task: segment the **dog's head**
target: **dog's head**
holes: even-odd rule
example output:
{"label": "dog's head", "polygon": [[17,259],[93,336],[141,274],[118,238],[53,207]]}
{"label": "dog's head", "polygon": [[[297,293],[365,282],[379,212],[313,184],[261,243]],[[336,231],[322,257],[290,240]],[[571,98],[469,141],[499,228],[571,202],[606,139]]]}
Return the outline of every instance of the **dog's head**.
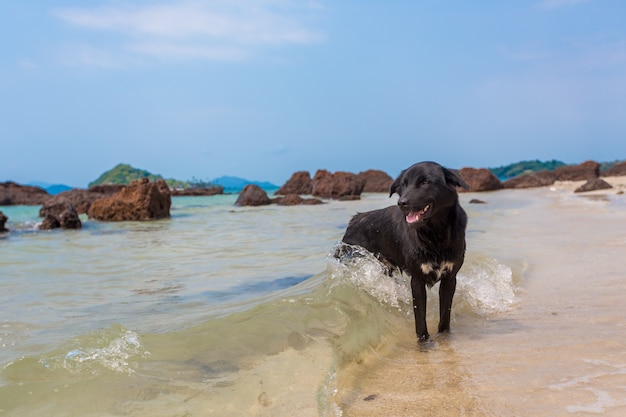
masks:
{"label": "dog's head", "polygon": [[398,205],[405,215],[407,223],[414,225],[418,225],[434,216],[443,209],[451,207],[456,204],[458,200],[457,187],[470,188],[456,170],[448,169],[434,162],[422,162],[413,165],[402,172],[390,187],[390,197],[396,192],[399,196]]}

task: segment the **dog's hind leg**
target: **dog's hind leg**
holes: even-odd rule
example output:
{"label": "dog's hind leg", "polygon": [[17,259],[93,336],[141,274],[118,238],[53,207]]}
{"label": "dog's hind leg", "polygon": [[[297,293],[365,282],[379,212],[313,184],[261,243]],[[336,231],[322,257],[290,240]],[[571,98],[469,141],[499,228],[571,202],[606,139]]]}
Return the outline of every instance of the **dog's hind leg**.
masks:
{"label": "dog's hind leg", "polygon": [[426,321],[426,302],[427,298],[426,291],[426,287],[423,281],[418,278],[413,276],[411,280],[411,284],[415,322],[416,333],[419,341],[426,341],[429,337]]}
{"label": "dog's hind leg", "polygon": [[440,310],[440,319],[438,329],[439,333],[451,330],[450,329],[451,309],[456,286],[456,274],[452,274],[441,281],[439,290]]}

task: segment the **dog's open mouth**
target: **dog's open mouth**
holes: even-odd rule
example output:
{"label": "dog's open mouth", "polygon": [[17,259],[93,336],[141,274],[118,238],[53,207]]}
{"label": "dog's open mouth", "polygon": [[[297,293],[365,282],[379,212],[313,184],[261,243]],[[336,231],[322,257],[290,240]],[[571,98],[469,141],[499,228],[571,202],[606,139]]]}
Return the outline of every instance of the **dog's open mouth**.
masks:
{"label": "dog's open mouth", "polygon": [[430,210],[431,206],[432,205],[428,204],[422,210],[418,211],[410,211],[406,216],[406,222],[410,224],[413,224],[418,222],[422,220],[426,213]]}

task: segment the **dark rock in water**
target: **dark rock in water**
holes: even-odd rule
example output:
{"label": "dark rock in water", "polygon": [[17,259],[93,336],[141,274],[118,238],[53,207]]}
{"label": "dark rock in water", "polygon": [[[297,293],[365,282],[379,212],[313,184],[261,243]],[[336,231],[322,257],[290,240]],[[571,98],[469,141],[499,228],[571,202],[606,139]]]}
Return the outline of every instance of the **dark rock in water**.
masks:
{"label": "dark rock in water", "polygon": [[174,198],[174,196],[212,196],[217,195],[224,194],[224,187],[220,186],[211,186],[213,187],[202,188],[196,187],[181,189],[177,189],[171,190],[171,194]]}
{"label": "dark rock in water", "polygon": [[555,171],[557,181],[576,181],[587,180],[600,177],[600,164],[594,161],[587,161],[577,165],[565,166],[557,168]]}
{"label": "dark rock in water", "polygon": [[303,198],[296,194],[289,194],[282,197],[272,199],[272,202],[281,205],[285,206],[302,205],[312,205],[323,204],[323,201],[315,198]]}
{"label": "dark rock in water", "polygon": [[[479,169],[466,167],[461,169],[459,172],[461,176],[470,187],[470,192],[477,192],[492,191],[502,189],[503,186],[499,179],[489,170],[484,168]],[[461,192],[466,190],[460,189]]]}
{"label": "dark rock in water", "polygon": [[603,180],[599,178],[595,178],[589,180],[584,184],[576,189],[574,192],[578,193],[614,188],[610,184]]}
{"label": "dark rock in water", "polygon": [[544,170],[533,173],[521,175],[508,180],[503,183],[504,188],[511,189],[515,189],[532,188],[553,185],[557,178],[556,172]]}
{"label": "dark rock in water", "polygon": [[[68,201],[74,206],[78,214],[87,214],[92,203],[99,199],[109,197],[119,192],[126,187],[123,185],[95,185],[86,190],[84,189],[74,189],[62,192],[54,196],[52,196],[44,202],[44,206],[57,204]],[[40,212],[40,216],[44,218],[44,214]]]}
{"label": "dark rock in water", "polygon": [[[79,214],[88,213],[89,208],[93,201],[97,199],[106,197],[106,195],[98,193],[92,193],[83,189],[73,189],[71,190],[62,192],[50,198],[44,203],[44,207],[51,205],[55,205],[67,201],[71,203]],[[45,217],[42,213],[43,207],[40,211],[40,217]]]}
{"label": "dark rock in water", "polygon": [[240,206],[257,206],[268,205],[272,203],[271,199],[269,198],[267,194],[262,188],[257,185],[251,184],[247,184],[242,190],[235,204],[235,205]]}
{"label": "dark rock in water", "polygon": [[61,201],[51,204],[45,204],[40,211],[40,216],[44,218],[44,219],[39,228],[43,230],[47,230],[56,228],[71,229],[80,229],[82,226],[79,216],[73,205],[69,201],[65,200],[66,201]]}
{"label": "dark rock in water", "polygon": [[361,172],[357,175],[357,178],[363,181],[364,185],[363,192],[374,193],[389,193],[391,186],[393,182],[393,178],[386,173],[382,171],[378,170],[369,170]]}
{"label": "dark rock in water", "polygon": [[337,172],[333,174],[325,170],[318,170],[315,175],[312,181],[312,195],[318,197],[336,199],[343,199],[349,196],[356,197],[360,196],[364,188],[364,183],[363,179],[358,178],[356,174],[345,172]]}
{"label": "dark rock in water", "polygon": [[618,163],[611,167],[601,172],[601,175],[605,177],[616,176],[626,176],[626,161],[625,161]]}
{"label": "dark rock in water", "polygon": [[2,211],[0,211],[0,233],[4,232],[8,232],[8,229],[5,228],[5,224],[8,220],[8,218],[4,215]]}
{"label": "dark rock in water", "polygon": [[89,217],[99,220],[108,221],[140,221],[161,219],[170,217],[171,197],[169,188],[165,181],[160,179],[151,183],[147,177],[133,182],[116,194],[109,197],[97,199],[91,205],[88,212]]}
{"label": "dark rock in water", "polygon": [[471,199],[469,202],[469,204],[486,204],[486,202],[482,200],[478,199]]}
{"label": "dark rock in water", "polygon": [[39,187],[22,185],[8,181],[10,182],[0,183],[0,205],[38,205],[43,204],[46,199],[51,196],[43,189]]}
{"label": "dark rock in water", "polygon": [[287,195],[291,194],[302,195],[308,195],[312,194],[312,181],[309,172],[305,171],[299,171],[294,173],[288,181],[281,187],[277,190],[275,194],[280,195]]}

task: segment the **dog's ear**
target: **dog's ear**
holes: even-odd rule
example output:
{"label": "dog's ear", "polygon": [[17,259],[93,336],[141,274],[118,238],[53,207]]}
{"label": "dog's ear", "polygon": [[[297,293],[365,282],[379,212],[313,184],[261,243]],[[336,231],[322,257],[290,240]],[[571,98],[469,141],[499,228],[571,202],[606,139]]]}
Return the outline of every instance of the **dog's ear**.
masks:
{"label": "dog's ear", "polygon": [[406,171],[402,171],[392,184],[390,188],[390,192],[389,197],[390,197],[395,193],[401,194],[401,184],[402,178],[405,172]]}
{"label": "dog's ear", "polygon": [[470,186],[465,182],[460,173],[456,170],[451,169],[443,168],[445,178],[447,184],[452,186],[465,188],[465,189],[469,190]]}

